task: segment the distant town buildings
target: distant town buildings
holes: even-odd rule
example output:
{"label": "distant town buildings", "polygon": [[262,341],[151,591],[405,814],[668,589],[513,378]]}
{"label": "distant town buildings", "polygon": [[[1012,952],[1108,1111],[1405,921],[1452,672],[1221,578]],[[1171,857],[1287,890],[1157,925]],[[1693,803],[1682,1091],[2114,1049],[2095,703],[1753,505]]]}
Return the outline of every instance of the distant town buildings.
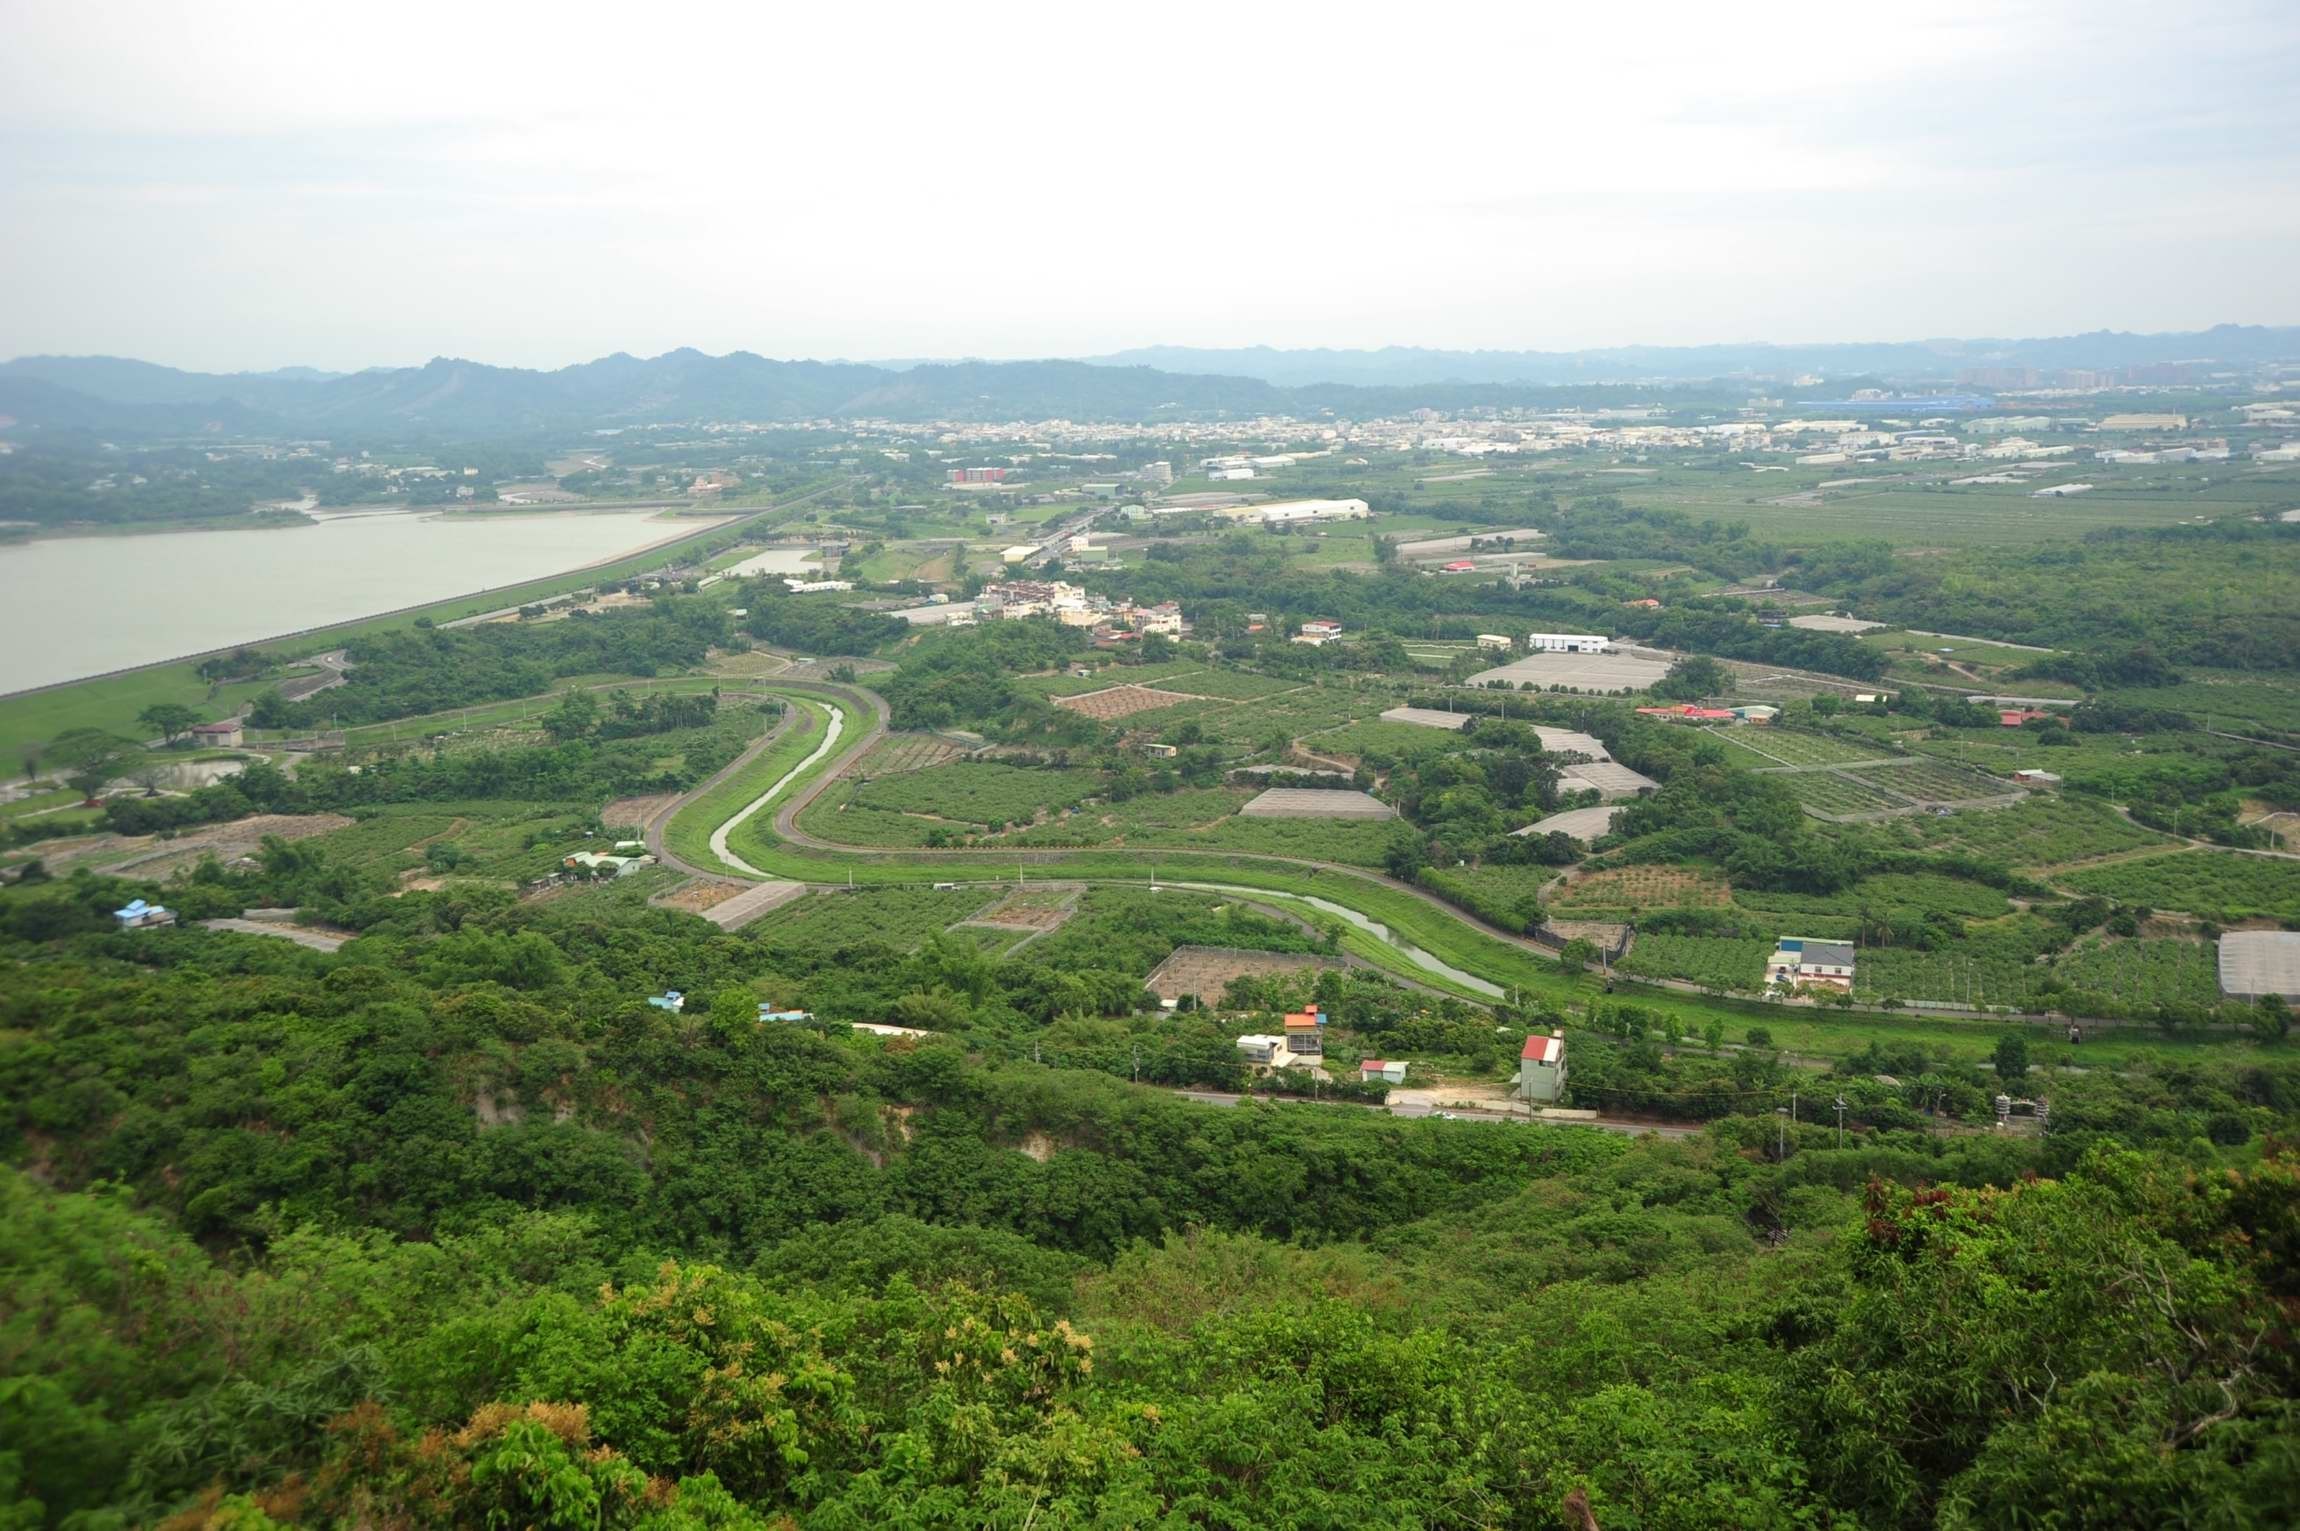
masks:
{"label": "distant town buildings", "polygon": [[1284,502],[1248,508],[1264,526],[1309,522],[1338,521],[1366,519],[1372,514],[1366,502],[1360,498],[1337,500],[1305,500]]}

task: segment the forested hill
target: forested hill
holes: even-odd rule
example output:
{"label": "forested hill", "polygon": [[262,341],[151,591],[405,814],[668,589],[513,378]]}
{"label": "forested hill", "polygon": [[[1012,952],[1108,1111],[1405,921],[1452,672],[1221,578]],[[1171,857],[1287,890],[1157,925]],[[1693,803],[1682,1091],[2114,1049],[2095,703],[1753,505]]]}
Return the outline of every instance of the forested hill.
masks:
{"label": "forested hill", "polygon": [[[1114,420],[1337,414],[1371,417],[1419,408],[1536,407],[1603,400],[1602,393],[1488,384],[1363,388],[1331,384],[1288,390],[1256,379],[1060,361],[935,363],[899,369],[852,363],[778,360],[741,352],[716,357],[684,348],[652,359],[617,355],[553,371],[534,371],[441,357],[419,367],[371,369],[344,377],[313,373],[197,374],[117,358],[27,357],[0,363],[0,411],[33,426],[152,432],[194,430],[213,422],[240,430],[386,430],[465,437],[543,429],[587,429],[670,421],[791,420],[837,417],[905,420],[1067,418]],[[1618,402],[1639,402],[1649,395],[1623,388]]]}

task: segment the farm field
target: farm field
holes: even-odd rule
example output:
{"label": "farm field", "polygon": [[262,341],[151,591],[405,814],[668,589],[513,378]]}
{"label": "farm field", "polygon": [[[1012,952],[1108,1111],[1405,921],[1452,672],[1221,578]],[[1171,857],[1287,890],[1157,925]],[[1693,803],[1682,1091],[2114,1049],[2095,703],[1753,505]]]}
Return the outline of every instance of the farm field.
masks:
{"label": "farm field", "polygon": [[2034,961],[2054,938],[2053,928],[2035,917],[2021,916],[1992,925],[1971,928],[1965,939],[1931,953],[1911,948],[1868,946],[1859,951],[1855,980],[1856,994],[1953,1002],[1973,1006],[2027,1006],[2033,1004],[2045,969]]}
{"label": "farm field", "polygon": [[2074,948],[2055,961],[2054,970],[2072,989],[2109,997],[2128,1007],[2143,1009],[2160,1004],[2213,1005],[2220,999],[2215,949],[2208,943],[2177,940],[2120,940],[2099,942]]}
{"label": "farm field", "polygon": [[969,925],[997,926],[1026,931],[1045,931],[1057,927],[1071,915],[1078,899],[1078,889],[1054,888],[1024,888],[1006,893],[969,915],[963,923]]}
{"label": "farm field", "polygon": [[1229,700],[1254,700],[1301,688],[1304,683],[1280,677],[1272,677],[1244,671],[1202,669],[1151,683],[1154,689],[1175,691],[1193,696]]}
{"label": "farm field", "polygon": [[1208,1003],[1218,1002],[1232,978],[1312,973],[1342,966],[1338,959],[1307,953],[1264,952],[1216,947],[1187,946],[1176,949],[1146,977],[1143,988],[1165,1000],[1177,1001],[1193,995]]}
{"label": "farm field", "polygon": [[2091,799],[2052,793],[2036,793],[2004,808],[1957,813],[1943,819],[1924,816],[1897,819],[1876,830],[1913,849],[1962,852],[2004,865],[2027,867],[2092,858],[2170,842],[2169,838],[2120,818],[2109,805]]}
{"label": "farm field", "polygon": [[311,844],[353,864],[396,874],[427,867],[426,850],[435,845],[453,848],[454,865],[440,868],[439,875],[456,880],[478,879],[523,882],[554,872],[566,855],[579,850],[605,848],[602,840],[585,834],[597,824],[597,812],[586,805],[514,802],[493,799],[453,803],[390,804],[356,811],[357,824],[313,838]]}
{"label": "farm field", "polygon": [[[1311,687],[1261,699],[1248,706],[1213,704],[1204,706],[1197,718],[1206,737],[1215,742],[1258,746],[1273,738],[1291,739],[1338,726],[1358,717],[1371,718],[1390,703],[1386,692],[1364,691],[1340,687]],[[1162,725],[1178,715],[1169,713],[1158,719]]]}
{"label": "farm field", "polygon": [[1773,948],[1770,940],[1640,933],[1616,966],[1621,972],[1650,977],[1684,979],[1718,990],[1752,990],[1763,986],[1767,959]]}
{"label": "farm field", "polygon": [[2201,670],[2190,672],[2179,686],[2118,690],[2114,695],[2116,702],[2179,710],[2214,728],[2227,729],[2236,722],[2248,723],[2285,733],[2300,733],[2300,686],[2284,679],[2233,672]]}
{"label": "farm field", "polygon": [[874,778],[926,769],[950,763],[967,752],[959,745],[930,733],[891,733],[878,740],[856,768],[859,777]]}
{"label": "farm field", "polygon": [[1457,734],[1416,724],[1387,721],[1376,717],[1302,736],[1302,746],[1318,753],[1346,759],[1386,762],[1461,752],[1466,742]]}
{"label": "farm field", "polygon": [[1205,673],[1205,665],[1193,660],[1176,660],[1149,664],[1106,664],[1095,667],[1089,676],[1074,676],[1067,673],[1018,676],[1014,682],[1016,688],[1052,698],[1074,696],[1124,685],[1147,687],[1155,683]]}
{"label": "farm field", "polygon": [[1732,901],[1741,907],[1786,915],[1807,914],[1856,915],[1863,909],[1913,909],[1921,912],[1951,914],[1969,918],[1998,918],[2010,912],[2010,903],[2002,892],[1988,885],[1936,873],[1887,873],[1863,878],[1847,889],[1827,894],[1806,894],[1766,890],[1736,889]]}
{"label": "farm field", "polygon": [[1561,916],[1571,912],[1579,918],[1594,910],[1611,911],[1693,907],[1722,907],[1730,901],[1731,893],[1722,875],[1705,868],[1637,865],[1597,871],[1571,879],[1552,897],[1551,904]]}
{"label": "farm field", "polygon": [[1056,812],[1073,806],[1101,789],[1100,772],[1076,768],[1025,768],[992,761],[961,761],[868,781],[853,789],[852,802],[882,812],[921,814],[985,826],[1028,823],[1041,812]]}
{"label": "farm field", "polygon": [[1727,480],[1710,487],[1649,486],[1625,479],[1612,487],[1626,504],[1684,510],[1695,517],[1746,522],[1757,535],[1795,547],[1846,539],[1879,539],[1903,546],[2003,546],[2073,540],[2102,529],[2169,525],[2197,515],[2252,508],[2252,499],[2197,479],[2172,492],[2137,491],[2121,486],[2104,473],[2086,472],[2101,487],[2082,497],[2036,500],[2024,486],[1888,487],[1818,491],[1818,503],[1783,492],[1779,477],[1758,479],[1764,489],[1752,492],[1745,480]]}
{"label": "farm field", "polygon": [[1163,691],[1129,683],[1073,695],[1056,696],[1054,706],[1078,712],[1098,722],[1109,722],[1202,699],[1174,692]]}
{"label": "farm field", "polygon": [[810,948],[833,951],[852,946],[884,945],[908,952],[983,906],[985,893],[980,887],[946,890],[900,885],[845,891],[816,892],[788,902],[764,914],[744,932],[746,938],[765,946]]}
{"label": "farm field", "polygon": [[2075,892],[2101,895],[2125,903],[2188,913],[2224,923],[2262,917],[2300,924],[2300,861],[2222,851],[2190,851],[2136,859],[2067,873],[2055,879]]}
{"label": "farm field", "polygon": [[[1757,757],[1757,766],[1832,765],[1864,760],[1874,760],[1894,753],[1888,749],[1866,743],[1854,744],[1823,734],[1784,729],[1743,727],[1731,729],[1719,728],[1705,732],[1745,754]],[[1734,764],[1747,763],[1737,754]]]}
{"label": "farm field", "polygon": [[1906,808],[1906,799],[1892,795],[1857,778],[1829,772],[1790,773],[1779,777],[1802,807],[1812,813],[1841,815]]}
{"label": "farm field", "polygon": [[1420,877],[1425,886],[1482,918],[1506,929],[1522,931],[1530,929],[1542,912],[1541,893],[1545,885],[1556,878],[1560,869],[1548,866],[1499,864],[1462,868],[1429,868]]}
{"label": "farm field", "polygon": [[1855,769],[1849,773],[1858,779],[1906,797],[1935,802],[1971,801],[2023,791],[2013,782],[1933,759],[1921,759],[1902,764]]}
{"label": "farm field", "polygon": [[[1050,848],[1080,848],[1123,845],[1133,851],[1184,849],[1203,851],[1227,850],[1370,867],[1380,866],[1394,834],[1390,822],[1250,818],[1235,814],[1192,826],[1159,824],[1149,814],[1131,819],[1123,811],[1154,801],[1149,796],[1121,806],[1112,825],[1099,822],[1102,815],[1077,815],[1012,836],[1003,843]],[[1191,876],[1191,865],[1178,862],[1170,877]]]}

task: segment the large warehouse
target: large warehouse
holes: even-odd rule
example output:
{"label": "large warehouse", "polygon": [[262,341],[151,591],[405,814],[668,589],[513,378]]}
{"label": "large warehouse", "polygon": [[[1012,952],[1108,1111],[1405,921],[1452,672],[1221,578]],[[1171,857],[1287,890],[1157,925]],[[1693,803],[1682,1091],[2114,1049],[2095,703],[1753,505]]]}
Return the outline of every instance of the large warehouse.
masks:
{"label": "large warehouse", "polygon": [[2300,1004],[2300,932],[2272,931],[2241,931],[2221,935],[2218,946],[2218,985],[2226,998],[2253,1003],[2274,993],[2290,1004]]}

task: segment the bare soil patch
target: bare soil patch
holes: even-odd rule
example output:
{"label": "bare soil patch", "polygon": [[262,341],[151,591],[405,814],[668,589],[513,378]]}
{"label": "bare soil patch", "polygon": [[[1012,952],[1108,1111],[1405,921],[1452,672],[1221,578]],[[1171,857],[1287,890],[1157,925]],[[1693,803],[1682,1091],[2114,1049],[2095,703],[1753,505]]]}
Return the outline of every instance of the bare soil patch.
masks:
{"label": "bare soil patch", "polygon": [[671,908],[691,913],[700,913],[728,900],[753,885],[747,883],[709,879],[694,879],[651,899],[650,903],[657,907]]}
{"label": "bare soil patch", "polygon": [[611,801],[601,810],[601,823],[610,828],[643,826],[677,800],[678,793],[664,793],[621,798]]}
{"label": "bare soil patch", "polygon": [[958,924],[1042,932],[1058,928],[1074,911],[1079,894],[1079,889],[1047,888],[1011,893]]}
{"label": "bare soil patch", "polygon": [[1342,959],[1307,953],[1283,953],[1185,945],[1175,950],[1148,975],[1143,985],[1164,1000],[1177,1000],[1193,994],[1208,1004],[1217,1003],[1228,983],[1235,978],[1343,968]]}
{"label": "bare soil patch", "polygon": [[132,874],[144,878],[160,878],[193,866],[209,854],[224,862],[255,853],[264,838],[272,836],[292,841],[348,827],[356,821],[336,813],[308,815],[259,815],[227,823],[204,826],[178,834],[174,838],[106,836],[48,857],[52,866],[81,860],[100,864],[102,871]]}
{"label": "bare soil patch", "polygon": [[1054,706],[1077,711],[1097,720],[1111,720],[1205,698],[1182,692],[1154,690],[1143,686],[1127,684],[1077,695],[1053,698]]}
{"label": "bare soil patch", "polygon": [[1651,909],[1675,907],[1719,907],[1730,901],[1730,890],[1722,878],[1704,870],[1659,866],[1634,866],[1596,872],[1570,879],[1550,900],[1555,908]]}

